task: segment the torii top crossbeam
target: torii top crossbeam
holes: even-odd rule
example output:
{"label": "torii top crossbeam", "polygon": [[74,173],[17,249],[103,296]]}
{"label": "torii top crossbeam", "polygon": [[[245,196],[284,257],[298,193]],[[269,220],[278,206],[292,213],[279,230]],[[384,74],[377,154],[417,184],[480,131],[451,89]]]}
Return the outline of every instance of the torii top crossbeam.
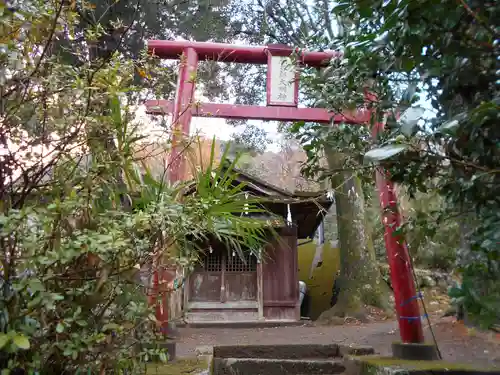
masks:
{"label": "torii top crossbeam", "polygon": [[[280,45],[256,46],[242,46],[219,43],[208,43],[202,42],[180,41],[150,40],[148,43],[148,52],[163,59],[178,59],[184,52],[186,48],[191,48],[195,50],[199,60],[212,60],[230,63],[231,62],[254,64],[268,64],[268,50],[282,50],[289,54],[292,52],[292,48]],[[322,52],[307,52],[299,53],[301,63],[308,66],[319,67],[328,65],[330,59],[341,56],[340,52],[330,51]]]}
{"label": "torii top crossbeam", "polygon": [[[296,66],[291,63],[290,55],[294,54],[293,63],[318,68],[327,66],[332,58],[341,58],[340,52],[333,51],[313,52],[295,50],[287,46],[279,45],[257,46],[240,46],[227,44],[183,41],[150,40],[148,44],[148,51],[155,56],[166,59],[179,59],[184,54],[185,61],[180,70],[177,90],[176,101],[172,102],[164,100],[151,100],[146,102],[148,114],[173,114],[175,124],[186,133],[189,133],[190,116],[207,117],[216,117],[232,119],[248,119],[274,121],[304,121],[324,123],[336,123],[365,124],[369,119],[370,115],[368,111],[346,112],[342,114],[336,114],[321,108],[298,108],[299,81]],[[230,63],[268,64],[267,81],[267,106],[256,106],[193,102],[193,98],[197,65],[199,60],[211,60]],[[189,103],[190,108],[185,107]],[[179,118],[175,119],[178,114]]]}
{"label": "torii top crossbeam", "polygon": [[[148,43],[149,52],[160,58],[181,60],[175,101],[157,100],[146,102],[147,112],[151,114],[172,114],[174,127],[188,135],[192,116],[290,121],[301,121],[327,123],[347,122],[353,124],[367,124],[370,118],[370,112],[366,110],[349,113],[336,114],[320,108],[298,108],[298,73],[297,64],[319,67],[327,65],[329,60],[341,56],[338,52],[329,51],[319,52],[309,52],[297,51],[284,45],[252,46],[238,46],[226,44],[183,41],[165,41],[153,40]],[[392,183],[388,181],[384,172],[379,169],[376,174],[376,183],[383,212],[384,236],[399,322],[402,343],[421,343],[424,339],[418,302],[412,275],[410,258],[404,240],[396,230],[400,224],[400,218],[397,208],[397,200]],[[193,101],[198,60],[211,60],[255,64],[267,64],[266,106],[245,106],[228,104],[198,103]],[[183,178],[183,161],[176,140],[173,138],[173,150],[170,156],[170,166],[169,177],[172,182]],[[167,320],[165,316],[157,316],[162,323]],[[296,59],[289,58],[296,51]],[[173,137],[180,132],[175,131]]]}

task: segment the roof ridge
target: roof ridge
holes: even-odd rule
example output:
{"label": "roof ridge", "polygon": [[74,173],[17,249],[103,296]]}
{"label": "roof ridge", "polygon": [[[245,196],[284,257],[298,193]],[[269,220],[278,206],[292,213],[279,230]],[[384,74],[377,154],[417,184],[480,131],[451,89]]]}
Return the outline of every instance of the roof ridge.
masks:
{"label": "roof ridge", "polygon": [[[233,169],[238,175],[243,175],[250,180],[252,180],[257,183],[265,186],[271,190],[278,192],[283,195],[290,197],[312,197],[322,195],[327,193],[327,190],[325,189],[317,191],[306,191],[298,190],[290,191],[273,184],[271,184],[256,176],[247,172],[246,172],[239,168],[233,167]],[[228,160],[227,165],[222,166],[227,168],[230,164],[230,160]]]}

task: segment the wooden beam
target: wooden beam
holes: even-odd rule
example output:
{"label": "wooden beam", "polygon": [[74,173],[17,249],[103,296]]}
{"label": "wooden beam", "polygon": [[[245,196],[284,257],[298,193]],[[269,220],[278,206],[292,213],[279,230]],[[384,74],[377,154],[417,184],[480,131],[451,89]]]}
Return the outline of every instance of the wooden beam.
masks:
{"label": "wooden beam", "polygon": [[[190,276],[189,274],[185,277],[184,281],[183,290],[183,313],[186,314],[189,310],[190,289]],[[185,268],[182,272],[186,272]]]}
{"label": "wooden beam", "polygon": [[269,301],[265,301],[264,304],[267,307],[290,307],[295,309],[297,306],[297,301],[291,300],[267,300]]}
{"label": "wooden beam", "polygon": [[[289,47],[279,45],[259,46],[238,45],[206,42],[200,42],[181,40],[174,41],[170,40],[148,40],[147,44],[148,52],[154,56],[164,59],[180,59],[183,52],[187,49],[193,49],[197,54],[199,60],[211,60],[229,63],[233,62],[251,64],[267,64],[268,60],[268,53],[269,49],[284,48],[294,50]],[[300,51],[296,50],[298,53],[297,59],[300,64],[312,67],[320,67],[327,66],[332,58],[342,58],[342,53],[338,51]]]}
{"label": "wooden beam", "polygon": [[257,269],[257,294],[258,314],[258,318],[262,320],[264,319],[264,312],[263,291],[263,273],[262,260],[260,259],[258,260]]}
{"label": "wooden beam", "polygon": [[221,280],[220,297],[220,301],[221,303],[225,303],[227,299],[227,293],[225,285],[225,279],[226,259],[226,255],[223,255],[221,261],[222,259],[221,270]]}
{"label": "wooden beam", "polygon": [[[366,125],[370,120],[370,113],[366,110],[341,114],[336,114],[325,109],[317,108],[305,108],[266,106],[236,105],[232,104],[200,103],[196,103],[192,105],[192,116],[199,117],[206,117],[274,121],[288,121],[297,122],[301,121],[323,123],[329,124],[334,123],[361,124]],[[146,112],[149,114],[160,115],[171,114],[174,110],[174,106],[172,101],[162,100],[150,100],[146,102]]]}
{"label": "wooden beam", "polygon": [[189,306],[191,310],[250,310],[254,310],[258,307],[256,301],[229,301],[224,303],[218,302],[213,302],[208,301],[204,302],[190,302]]}

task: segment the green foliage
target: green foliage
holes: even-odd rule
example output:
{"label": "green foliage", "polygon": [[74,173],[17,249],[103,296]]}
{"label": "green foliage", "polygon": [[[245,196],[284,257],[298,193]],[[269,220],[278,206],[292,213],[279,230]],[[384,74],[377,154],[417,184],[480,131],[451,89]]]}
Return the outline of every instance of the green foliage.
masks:
{"label": "green foliage", "polygon": [[[348,95],[341,100],[359,104],[359,96],[367,86],[378,98],[372,105],[379,118],[382,113],[389,113],[385,133],[379,140],[379,148],[368,152],[366,157],[389,168],[394,181],[404,183],[412,197],[419,191],[436,190],[447,200],[440,217],[441,222],[451,215],[459,223],[462,236],[457,265],[464,279],[460,295],[469,312],[486,325],[498,319],[498,291],[499,264],[498,241],[496,233],[499,225],[498,170],[500,163],[498,121],[498,64],[499,42],[498,23],[500,7],[496,2],[470,1],[374,1],[347,1],[335,7],[335,12],[344,22],[344,35],[342,41],[347,69],[337,78],[349,83]],[[415,107],[419,93],[426,94],[431,103],[435,114],[432,118],[414,120],[422,111]],[[405,111],[398,121],[395,113],[401,109]]]}
{"label": "green foliage", "polygon": [[[417,268],[432,269],[450,272],[455,268],[457,256],[457,249],[460,245],[460,229],[458,223],[454,220],[443,216],[443,211],[447,205],[445,199],[436,192],[432,191],[425,193],[418,192],[414,198],[409,197],[404,188],[400,190],[398,196],[404,221],[403,228],[407,244],[414,263]],[[369,223],[371,223],[374,234],[374,244],[378,259],[382,262],[386,263],[386,250],[383,236],[384,230],[381,219],[381,212],[378,197],[375,193],[368,208]]]}
{"label": "green foliage", "polygon": [[[289,133],[300,142],[307,156],[307,161],[302,171],[305,176],[325,182],[325,187],[331,187],[335,193],[338,236],[341,250],[343,289],[341,300],[330,313],[341,316],[352,314],[363,314],[363,304],[371,304],[386,308],[388,304],[389,296],[386,289],[380,286],[380,274],[377,267],[370,232],[366,226],[363,188],[369,185],[359,183],[361,178],[372,178],[368,173],[370,168],[363,168],[360,152],[368,147],[367,141],[370,137],[369,129],[362,127],[339,126],[335,127],[306,123],[297,123],[288,127]],[[273,42],[286,43],[312,50],[320,50],[327,46],[328,40],[333,38],[335,32],[334,19],[331,15],[332,3],[321,1],[306,2],[299,0],[285,3],[277,1],[265,3],[259,2],[262,19],[255,22]],[[323,98],[327,98],[324,77],[317,78],[314,70],[303,69],[301,76],[302,90],[301,95],[310,106],[322,107],[327,105]],[[346,87],[340,82],[328,81],[340,87]],[[365,285],[372,285],[368,293]]]}
{"label": "green foliage", "polygon": [[[38,369],[42,374],[51,369],[73,372],[77,370],[99,369],[103,365],[115,371],[125,368],[141,370],[141,357],[154,355],[165,358],[161,351],[142,353],[130,349],[137,343],[143,344],[156,340],[155,318],[146,303],[144,289],[135,282],[135,264],[146,264],[157,254],[173,258],[182,265],[189,266],[196,258],[197,240],[213,234],[241,253],[243,247],[258,248],[264,237],[264,226],[255,220],[235,215],[247,209],[251,212],[260,211],[255,202],[238,195],[243,186],[229,187],[229,182],[235,179],[229,169],[216,186],[209,172],[201,173],[195,185],[197,194],[179,202],[176,195],[167,188],[162,189],[147,202],[144,194],[138,199],[143,208],[134,212],[124,212],[118,204],[113,210],[100,193],[101,186],[97,185],[93,169],[82,174],[93,183],[92,189],[72,190],[62,199],[52,198],[49,205],[28,205],[19,210],[10,209],[0,216],[1,228],[0,237],[4,242],[2,312],[1,340],[5,352],[12,353],[8,368]],[[169,251],[174,245],[183,250],[177,254]]]}
{"label": "green foliage", "polygon": [[248,152],[252,154],[259,153],[263,153],[271,142],[267,136],[267,133],[263,130],[252,124],[247,124],[242,132],[237,133],[233,133],[231,136],[233,140],[232,147],[239,151]]}
{"label": "green foliage", "polygon": [[[347,171],[354,173],[365,182],[365,187],[372,184],[373,180],[372,173],[374,168],[362,166],[363,161],[361,154],[362,150],[368,150],[369,145],[371,144],[369,131],[366,127],[345,125],[343,124],[333,127],[326,127],[320,124],[306,123],[296,123],[288,128],[288,131],[299,141],[307,155],[307,160],[302,169],[302,173],[308,177],[314,177],[321,181],[335,176]],[[333,169],[325,166],[322,161],[328,152],[337,154],[340,161],[339,166]]]}
{"label": "green foliage", "polygon": [[[85,374],[118,373],[139,374],[145,372],[145,361],[153,357],[166,361],[164,350],[156,349],[158,340],[164,339],[159,333],[153,310],[146,300],[149,284],[139,285],[137,266],[152,272],[160,260],[188,267],[197,259],[199,239],[216,236],[236,250],[260,247],[266,225],[238,213],[260,211],[257,200],[245,199],[230,167],[222,176],[215,168],[214,149],[207,168],[196,173],[194,182],[169,185],[164,178],[169,166],[158,175],[152,173],[146,159],[138,159],[137,153],[148,141],[134,117],[134,101],[155,89],[155,79],[172,80],[155,60],[141,54],[134,60],[110,42],[113,32],[97,23],[92,4],[82,3],[25,1],[17,8],[0,4],[0,59],[4,68],[0,72],[2,152],[0,156],[0,365],[3,374],[15,369],[42,374]],[[133,85],[138,71],[145,72],[145,90]],[[183,192],[194,186],[195,195],[184,196]],[[147,79],[148,73],[157,78]]]}
{"label": "green foliage", "polygon": [[[499,269],[498,237],[499,217],[499,143],[498,110],[500,105],[498,59],[500,51],[500,7],[497,2],[478,0],[401,0],[358,0],[331,2],[296,0],[285,5],[281,2],[260,3],[258,17],[251,19],[268,39],[309,49],[340,49],[344,55],[319,72],[303,69],[304,95],[311,105],[324,107],[339,112],[350,109],[372,109],[374,114],[370,125],[385,120],[385,132],[378,137],[376,148],[364,133],[353,142],[350,134],[309,124],[298,124],[292,130],[302,141],[310,160],[305,172],[325,177],[338,171],[329,171],[319,167],[320,151],[331,144],[341,153],[346,168],[355,168],[358,174],[372,171],[373,164],[381,164],[389,169],[394,181],[403,184],[412,198],[422,197],[422,193],[429,192],[429,200],[437,193],[443,197],[437,213],[424,210],[424,215],[416,214],[406,226],[407,237],[426,237],[430,227],[429,238],[446,240],[446,233],[461,233],[460,246],[456,246],[457,267],[463,276],[462,301],[485,324],[500,319],[496,302],[500,300],[498,289]],[[424,100],[430,103],[429,114],[417,106]],[[447,246],[452,247],[458,242],[453,234]],[[375,99],[368,103],[366,94],[369,89]],[[367,164],[360,164],[360,157],[363,153]],[[432,222],[440,223],[437,231]]]}

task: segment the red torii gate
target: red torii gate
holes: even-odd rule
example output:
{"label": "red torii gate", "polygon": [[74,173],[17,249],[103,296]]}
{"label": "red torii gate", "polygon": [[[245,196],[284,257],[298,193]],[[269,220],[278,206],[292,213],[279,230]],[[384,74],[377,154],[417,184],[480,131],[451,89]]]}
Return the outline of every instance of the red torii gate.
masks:
{"label": "red torii gate", "polygon": [[[172,114],[175,129],[173,138],[176,138],[176,133],[189,134],[192,116],[281,121],[304,121],[330,124],[345,123],[363,125],[369,123],[371,112],[366,110],[349,113],[335,114],[325,109],[311,108],[298,108],[298,74],[295,66],[284,63],[294,51],[291,47],[280,45],[256,46],[241,46],[217,43],[151,40],[148,44],[149,53],[163,59],[181,59],[175,100],[171,102],[164,100],[146,101],[147,114]],[[401,221],[397,206],[397,200],[393,185],[386,177],[384,172],[378,169],[376,173],[376,184],[379,193],[385,231],[384,236],[396,306],[401,339],[403,343],[422,343],[424,339],[420,314],[407,246],[402,237],[394,233]],[[211,60],[255,64],[267,64],[267,106],[258,106],[223,104],[193,102],[195,88],[198,60]],[[327,51],[323,52],[299,52],[298,64],[319,68],[327,65],[330,59],[342,56],[339,52]],[[181,179],[184,168],[175,139],[173,139],[173,150],[170,156],[170,166],[169,177],[172,182]],[[164,323],[167,318],[163,313],[157,317]],[[375,132],[383,131],[383,124],[379,124]]]}

